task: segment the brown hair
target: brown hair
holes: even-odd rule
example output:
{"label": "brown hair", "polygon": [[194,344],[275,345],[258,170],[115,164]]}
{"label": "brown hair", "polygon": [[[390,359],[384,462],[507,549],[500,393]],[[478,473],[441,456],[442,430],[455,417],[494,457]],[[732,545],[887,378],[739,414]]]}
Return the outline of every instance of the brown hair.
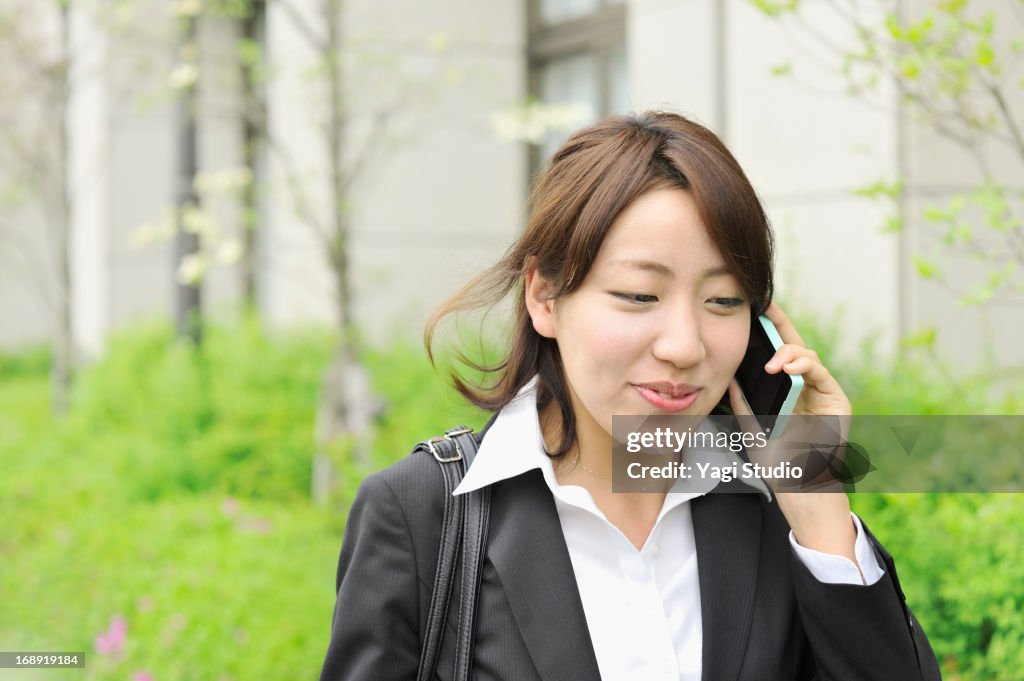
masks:
{"label": "brown hair", "polygon": [[613,221],[628,204],[649,190],[676,187],[689,191],[712,240],[750,301],[754,313],[759,314],[771,303],[773,272],[773,239],[770,225],[754,190],[737,162],[713,132],[675,113],[648,112],[638,116],[613,116],[577,132],[563,144],[535,185],[530,202],[531,210],[525,231],[498,262],[473,279],[432,314],[423,333],[427,352],[433,364],[433,339],[440,319],[461,311],[493,307],[515,289],[513,331],[504,358],[492,364],[474,361],[460,351],[456,358],[468,366],[496,377],[489,385],[472,385],[454,370],[451,375],[455,388],[473,404],[490,411],[502,409],[534,375],[539,375],[538,408],[542,408],[554,400],[561,410],[562,440],[551,456],[558,459],[570,450],[576,438],[575,419],[556,341],[537,334],[525,306],[523,284],[528,259],[535,255],[538,272],[555,286],[554,298],[573,293],[583,282]]}

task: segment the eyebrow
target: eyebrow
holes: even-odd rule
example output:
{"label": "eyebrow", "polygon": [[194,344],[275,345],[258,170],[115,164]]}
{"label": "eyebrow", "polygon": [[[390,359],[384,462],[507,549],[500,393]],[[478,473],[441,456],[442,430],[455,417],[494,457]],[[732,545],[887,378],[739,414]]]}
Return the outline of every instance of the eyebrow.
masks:
{"label": "eyebrow", "polygon": [[[640,259],[618,259],[610,262],[611,265],[628,267],[656,273],[671,279],[675,277],[674,271],[666,265],[656,261]],[[706,279],[731,274],[725,265],[705,269],[701,274],[700,279]]]}

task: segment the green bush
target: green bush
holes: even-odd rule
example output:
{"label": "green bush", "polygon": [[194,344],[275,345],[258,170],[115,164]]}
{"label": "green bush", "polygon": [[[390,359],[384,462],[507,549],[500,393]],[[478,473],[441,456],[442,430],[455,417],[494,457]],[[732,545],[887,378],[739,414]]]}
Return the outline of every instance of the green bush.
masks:
{"label": "green bush", "polygon": [[[50,416],[49,355],[40,351],[0,357],[0,517],[5,521],[0,543],[4,578],[0,580],[0,650],[86,650],[88,670],[46,671],[48,679],[118,680],[146,671],[157,681],[315,678],[327,643],[333,602],[333,583],[346,506],[362,476],[407,454],[416,441],[462,421],[480,427],[484,416],[448,391],[420,350],[404,345],[365,352],[375,388],[385,400],[370,465],[365,469],[344,461],[342,494],[332,509],[314,509],[308,502],[316,404],[322,373],[331,356],[335,336],[320,330],[269,337],[255,320],[233,327],[209,327],[201,350],[177,342],[167,325],[142,325],[112,338],[106,356],[78,376],[69,413],[62,421]],[[96,652],[95,641],[117,616],[128,626],[123,647],[116,655]]]}
{"label": "green bush", "polygon": [[45,376],[51,367],[51,352],[46,346],[26,349],[17,353],[8,353],[0,352],[0,378],[7,380],[22,377],[38,377]]}
{"label": "green bush", "polygon": [[1019,680],[1024,659],[1024,494],[888,494],[884,495],[852,495],[855,508],[894,556],[904,590],[943,665],[945,679]]}
{"label": "green bush", "polygon": [[[329,634],[333,577],[343,518],[309,506],[308,498],[314,410],[321,372],[334,342],[329,333],[313,332],[270,339],[253,322],[232,328],[211,328],[201,352],[174,342],[170,328],[154,325],[133,329],[112,339],[108,356],[79,376],[68,417],[56,421],[49,413],[48,365],[37,355],[0,362],[0,516],[5,521],[0,543],[4,577],[0,581],[0,650],[86,650],[87,670],[47,671],[46,679],[124,679],[136,671],[151,673],[156,680],[315,677]],[[128,629],[121,652],[103,655],[93,645],[115,616],[123,617]]]}
{"label": "green bush", "polygon": [[234,329],[209,328],[201,350],[175,340],[167,326],[143,327],[113,338],[106,358],[83,374],[74,392],[72,411],[65,429],[64,448],[70,451],[85,448],[102,466],[123,476],[122,490],[142,499],[216,491],[250,498],[303,499],[309,488],[314,413],[321,373],[331,350],[332,338],[324,333],[295,334],[273,343],[253,320]]}

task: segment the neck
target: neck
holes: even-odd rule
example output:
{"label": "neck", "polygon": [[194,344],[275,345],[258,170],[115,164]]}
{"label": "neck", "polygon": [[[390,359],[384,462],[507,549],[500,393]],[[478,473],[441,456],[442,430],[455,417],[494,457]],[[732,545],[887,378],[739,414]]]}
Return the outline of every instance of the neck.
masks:
{"label": "neck", "polygon": [[[610,481],[612,477],[612,463],[611,459],[612,443],[611,437],[597,423],[593,422],[582,408],[574,404],[576,416],[576,428],[575,439],[569,450],[559,462],[563,465],[579,464],[591,473],[599,477]],[[539,412],[539,419],[546,450],[554,452],[563,441],[563,431],[560,407],[552,401]]]}
{"label": "neck", "polygon": [[[641,491],[612,493],[612,483],[616,475],[612,463],[612,438],[596,424],[592,424],[600,432],[596,436],[593,428],[587,428],[585,424],[577,423],[577,438],[569,451],[554,463],[555,474],[560,483],[578,485],[587,489],[595,499],[605,498],[618,504],[637,505],[645,506],[653,503],[659,508],[672,481],[662,480],[653,481]],[[556,404],[550,403],[538,414],[546,450],[554,452],[562,440],[562,429],[561,414]]]}

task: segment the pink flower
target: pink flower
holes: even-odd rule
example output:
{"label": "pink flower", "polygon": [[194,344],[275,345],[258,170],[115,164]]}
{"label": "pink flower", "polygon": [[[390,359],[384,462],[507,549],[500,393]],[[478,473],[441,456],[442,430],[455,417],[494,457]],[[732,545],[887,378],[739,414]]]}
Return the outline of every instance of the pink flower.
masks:
{"label": "pink flower", "polygon": [[153,676],[150,672],[141,670],[139,671],[135,671],[132,676],[132,681],[153,681]]}
{"label": "pink flower", "polygon": [[95,646],[98,653],[113,655],[119,653],[123,648],[127,630],[126,620],[120,615],[115,615],[111,619],[108,629],[97,636],[95,640]]}

